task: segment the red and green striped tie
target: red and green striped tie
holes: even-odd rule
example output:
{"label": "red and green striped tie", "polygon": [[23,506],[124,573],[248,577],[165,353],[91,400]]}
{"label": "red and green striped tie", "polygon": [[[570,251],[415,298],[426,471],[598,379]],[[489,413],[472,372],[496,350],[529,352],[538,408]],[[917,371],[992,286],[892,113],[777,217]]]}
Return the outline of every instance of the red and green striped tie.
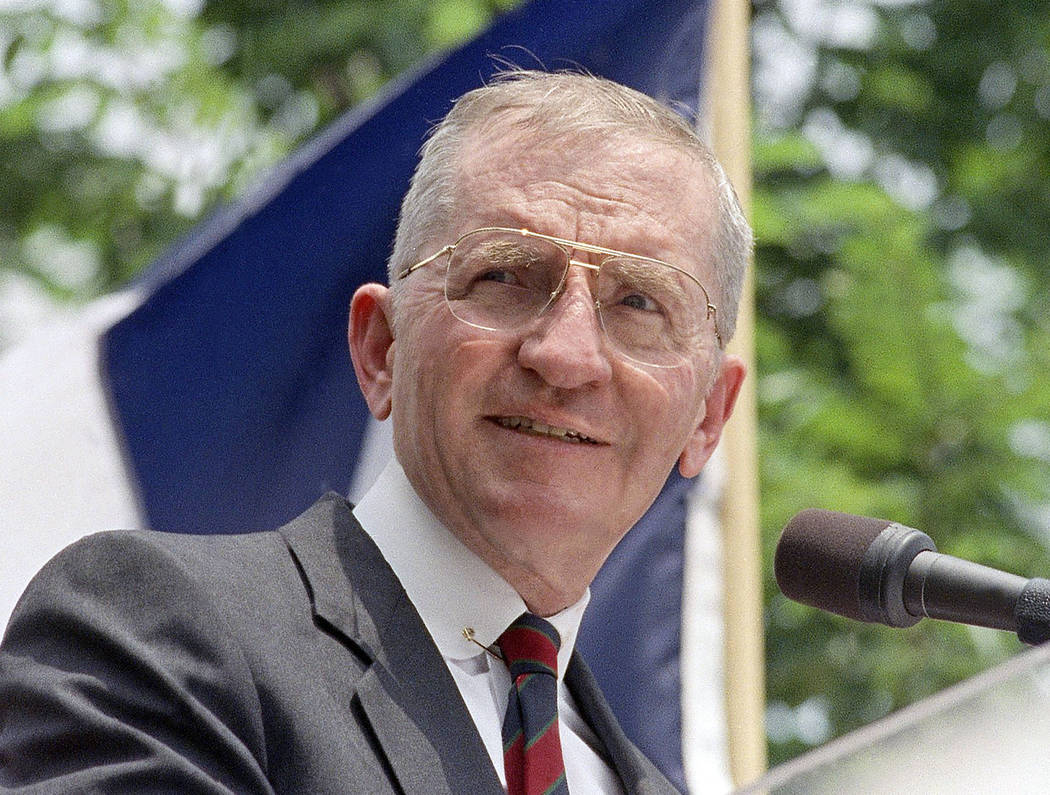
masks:
{"label": "red and green striped tie", "polygon": [[546,621],[530,613],[524,613],[500,636],[498,643],[513,680],[502,730],[504,761],[509,795],[564,795],[568,793],[558,727],[557,700],[557,653],[561,640],[556,629]]}

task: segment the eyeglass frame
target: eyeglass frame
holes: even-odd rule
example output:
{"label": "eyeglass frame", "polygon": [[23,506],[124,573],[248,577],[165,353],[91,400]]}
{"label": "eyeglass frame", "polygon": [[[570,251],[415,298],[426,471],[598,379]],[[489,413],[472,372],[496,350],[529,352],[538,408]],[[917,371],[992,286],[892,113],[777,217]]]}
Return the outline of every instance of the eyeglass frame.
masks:
{"label": "eyeglass frame", "polygon": [[[464,233],[455,242],[446,245],[436,252],[403,270],[397,277],[399,281],[443,256],[447,256],[446,271],[456,247],[466,238],[477,233],[492,232],[515,234],[547,241],[562,249],[568,262],[558,288],[562,288],[569,267],[575,265],[591,271],[597,276],[606,260],[594,264],[574,259],[569,250],[604,255],[605,259],[616,257],[624,257],[667,267],[693,281],[703,293],[706,304],[706,319],[711,319],[719,347],[724,346],[717,320],[717,306],[711,303],[709,291],[695,276],[684,269],[659,259],[600,246],[561,238],[532,231],[526,228],[496,227],[481,227]],[[490,329],[456,318],[461,322],[479,328]],[[599,300],[595,299],[596,310],[600,313],[601,309]],[[553,292],[548,306],[556,300],[557,294]]]}

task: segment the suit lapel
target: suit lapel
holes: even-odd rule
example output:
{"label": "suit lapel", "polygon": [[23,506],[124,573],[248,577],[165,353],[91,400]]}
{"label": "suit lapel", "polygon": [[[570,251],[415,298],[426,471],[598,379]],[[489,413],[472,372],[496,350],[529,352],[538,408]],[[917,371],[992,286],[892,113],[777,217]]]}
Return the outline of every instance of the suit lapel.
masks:
{"label": "suit lapel", "polygon": [[371,539],[360,527],[344,499],[332,493],[317,503],[306,513],[280,530],[299,566],[309,590],[317,625],[340,637],[366,670],[356,682],[347,681],[340,685],[355,688],[354,697],[404,792],[503,792],[495,772],[448,668],[394,574]]}
{"label": "suit lapel", "polygon": [[386,759],[403,792],[454,793],[443,772],[443,765],[437,751],[410,715],[411,706],[396,682],[392,681],[382,665],[377,663],[369,668],[357,683],[354,698],[367,718],[372,731],[381,746]]}
{"label": "suit lapel", "polygon": [[657,793],[676,793],[677,791],[644,754],[627,737],[604,697],[593,675],[578,652],[574,652],[566,672],[565,682],[583,717],[601,740],[606,750],[609,762],[615,770],[629,795]]}

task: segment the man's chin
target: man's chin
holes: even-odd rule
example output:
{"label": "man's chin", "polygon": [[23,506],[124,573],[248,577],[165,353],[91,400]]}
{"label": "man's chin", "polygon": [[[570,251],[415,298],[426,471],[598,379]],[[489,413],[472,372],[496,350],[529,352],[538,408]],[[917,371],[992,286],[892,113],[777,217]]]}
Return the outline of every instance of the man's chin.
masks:
{"label": "man's chin", "polygon": [[586,497],[589,492],[580,489],[580,483],[571,479],[533,477],[509,480],[490,491],[494,514],[506,518],[537,522],[546,521],[546,517],[559,517],[568,522],[578,522],[587,517],[588,507]]}
{"label": "man's chin", "polygon": [[554,484],[531,484],[517,488],[488,503],[487,517],[490,531],[494,531],[508,539],[531,539],[525,546],[535,549],[566,549],[573,546],[588,548],[601,546],[599,539],[603,537],[615,538],[613,546],[628,528],[619,529],[611,526],[609,511],[604,512],[581,497],[587,492],[576,491],[571,483]]}

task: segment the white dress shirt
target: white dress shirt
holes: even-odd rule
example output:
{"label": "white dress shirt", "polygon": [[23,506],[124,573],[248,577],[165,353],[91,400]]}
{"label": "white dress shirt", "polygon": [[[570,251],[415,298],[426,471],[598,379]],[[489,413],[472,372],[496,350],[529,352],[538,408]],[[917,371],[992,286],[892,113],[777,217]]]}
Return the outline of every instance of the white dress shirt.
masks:
{"label": "white dress shirt", "polygon": [[[393,458],[353,511],[363,528],[371,536],[397,576],[437,646],[456,683],[502,784],[506,786],[501,737],[501,727],[512,682],[506,666],[482,648],[493,647],[501,633],[528,608],[514,589],[437,520],[415,492],[397,461]],[[548,618],[561,635],[561,646],[558,655],[559,729],[569,791],[583,793],[623,793],[618,777],[596,750],[602,745],[580,714],[562,679],[574,647],[582,615],[590,596],[589,590],[577,603]],[[465,638],[465,629],[472,634],[474,642]]]}

